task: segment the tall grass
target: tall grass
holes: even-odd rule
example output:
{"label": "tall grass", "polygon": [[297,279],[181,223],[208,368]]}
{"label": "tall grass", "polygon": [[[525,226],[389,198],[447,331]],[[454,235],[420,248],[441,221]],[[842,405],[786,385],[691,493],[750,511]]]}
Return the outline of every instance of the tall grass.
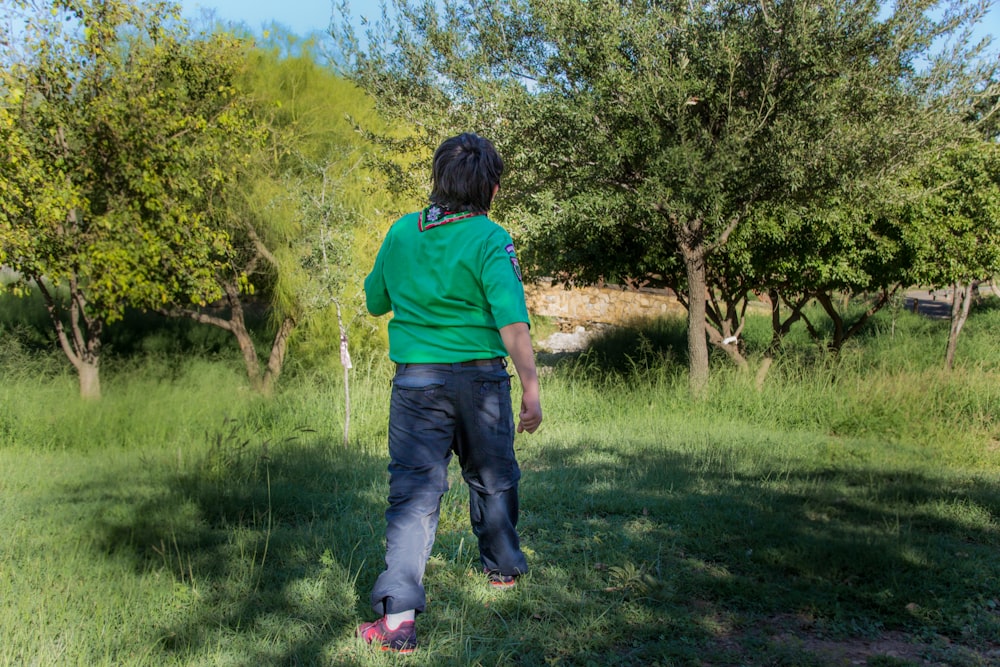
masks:
{"label": "tall grass", "polygon": [[[835,359],[818,354],[797,331],[760,391],[751,377],[714,360],[711,388],[702,400],[689,397],[684,373],[683,325],[669,320],[631,331],[612,332],[582,355],[557,362],[543,377],[544,424],[539,433],[516,440],[523,471],[521,534],[532,569],[512,591],[493,591],[478,574],[475,540],[468,528],[466,491],[454,469],[427,575],[429,609],[418,621],[422,649],[406,661],[415,665],[834,665],[863,659],[872,664],[988,665],[1000,655],[1000,560],[1000,398],[997,308],[976,311],[963,335],[955,372],[940,371],[946,324],[899,312],[878,320]],[[0,543],[0,665],[384,665],[399,662],[357,643],[353,626],[372,617],[366,597],[381,567],[386,480],[385,439],[390,368],[383,358],[354,360],[351,442],[341,443],[344,410],[339,370],[291,368],[271,401],[249,392],[235,352],[207,344],[201,354],[180,353],[170,340],[141,340],[108,356],[102,401],[85,404],[60,359],[7,330],[0,351],[0,516],[7,533]],[[747,334],[752,365],[767,339],[765,329]],[[893,639],[892,656],[874,647]]]}

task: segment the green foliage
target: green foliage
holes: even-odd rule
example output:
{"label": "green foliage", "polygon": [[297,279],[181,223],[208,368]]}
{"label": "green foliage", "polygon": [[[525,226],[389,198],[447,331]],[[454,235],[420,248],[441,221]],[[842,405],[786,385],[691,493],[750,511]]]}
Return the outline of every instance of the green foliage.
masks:
{"label": "green foliage", "polygon": [[908,219],[906,240],[913,249],[915,282],[934,285],[967,284],[975,280],[985,279],[1000,272],[1000,146],[991,141],[971,141],[941,154],[924,165],[911,177],[912,197],[905,203],[902,215]]}
{"label": "green foliage", "polygon": [[[276,27],[264,46],[245,51],[245,65],[234,85],[248,101],[248,115],[263,139],[237,168],[233,187],[212,193],[206,204],[208,224],[231,240],[229,264],[216,272],[217,287],[225,293],[229,316],[221,316],[216,308],[171,308],[168,312],[218,326],[236,335],[252,386],[269,394],[283,367],[287,347],[296,351],[296,364],[329,366],[338,357],[341,333],[370,333],[363,320],[362,277],[373,260],[377,229],[395,214],[397,204],[365,162],[371,146],[357,130],[352,119],[383,129],[371,102],[350,82],[319,62],[312,41],[300,43]],[[255,304],[265,306],[270,319],[267,330],[254,333],[274,336],[263,363],[245,320]]]}
{"label": "green foliage", "polygon": [[[878,204],[894,189],[893,175],[963,130],[961,112],[994,90],[996,65],[981,57],[983,48],[960,38],[965,28],[983,17],[979,3],[923,1],[896,5],[888,14],[880,3],[728,2],[571,2],[559,0],[424,3],[395,0],[394,12],[370,29],[363,49],[346,23],[342,29],[348,71],[379,101],[380,109],[422,129],[419,139],[429,146],[450,132],[473,129],[492,137],[509,166],[496,212],[527,244],[523,253],[530,272],[572,281],[652,282],[671,286],[691,304],[690,368],[702,372],[701,305],[708,298],[707,331],[716,345],[741,331],[745,301],[752,292],[780,290],[796,309],[813,294],[827,302],[836,290],[862,291],[895,284],[903,270],[897,231]],[[950,50],[932,51],[933,43],[955,37]],[[844,336],[857,329],[843,324]]]}
{"label": "green foliage", "polygon": [[366,161],[372,147],[356,129],[355,122],[383,131],[387,128],[375,112],[373,102],[350,81],[323,66],[308,49],[298,56],[280,57],[277,50],[256,50],[244,84],[258,101],[256,114],[270,130],[267,149],[261,156],[261,163],[248,168],[246,207],[248,212],[239,219],[252,225],[256,235],[273,252],[274,266],[267,267],[272,276],[258,274],[252,278],[263,283],[275,315],[292,314],[300,325],[296,348],[303,356],[302,363],[319,363],[334,356],[339,344],[338,305],[345,325],[361,334],[363,309],[362,280],[375,258],[370,240],[378,238],[379,230],[399,212],[400,203],[391,196]]}
{"label": "green foliage", "polygon": [[[121,318],[126,307],[157,308],[173,302],[203,304],[222,295],[213,276],[228,261],[229,237],[208,224],[204,201],[233,180],[235,165],[244,160],[255,133],[233,84],[242,60],[243,44],[221,36],[194,40],[179,18],[178,7],[163,3],[139,4],[118,0],[107,2],[55,3],[48,6],[22,1],[12,3],[13,17],[24,20],[24,29],[2,41],[2,89],[10,91],[0,124],[15,153],[1,190],[4,214],[0,221],[0,253],[19,276],[12,289],[21,293],[31,281],[45,296],[62,348],[80,372],[82,393],[98,396],[97,374],[102,326]],[[50,293],[49,285],[70,289],[66,307]]]}
{"label": "green foliage", "polygon": [[[359,321],[361,268],[370,263],[370,240],[396,206],[365,165],[366,142],[348,118],[382,130],[369,101],[350,83],[318,64],[311,48],[296,49],[296,56],[282,57],[277,49],[254,49],[250,39],[221,31],[195,34],[180,20],[176,5],[118,0],[114,2],[56,4],[52,10],[27,2],[14,2],[12,16],[23,16],[30,27],[4,41],[4,89],[12,91],[0,114],[0,132],[12,151],[0,184],[0,258],[18,272],[9,289],[25,295],[31,282],[46,298],[60,343],[81,374],[81,391],[97,394],[96,378],[103,329],[133,308],[185,315],[236,333],[252,383],[266,386],[280,371],[290,333],[299,324],[313,359],[329,357],[330,342],[317,340],[342,313],[348,327]],[[264,379],[245,320],[258,291],[271,315],[274,340]],[[217,306],[223,296],[231,316],[225,320]],[[69,299],[58,298],[56,289],[69,289]]]}
{"label": "green foliage", "polygon": [[17,131],[48,178],[28,179],[34,186],[26,200],[59,201],[53,208],[26,206],[6,231],[11,235],[21,234],[19,244],[7,243],[8,262],[32,280],[44,276],[58,284],[72,279],[81,284],[89,309],[104,320],[114,321],[128,304],[150,308],[175,299],[205,302],[219,295],[211,280],[214,267],[224,259],[226,238],[206,228],[197,197],[227,179],[225,161],[239,143],[242,111],[232,104],[232,76],[239,54],[234,43],[223,41],[196,42],[188,38],[168,6],[144,7],[120,2],[70,6],[32,17],[32,29],[25,33],[24,54],[8,52],[7,87],[18,90]]}

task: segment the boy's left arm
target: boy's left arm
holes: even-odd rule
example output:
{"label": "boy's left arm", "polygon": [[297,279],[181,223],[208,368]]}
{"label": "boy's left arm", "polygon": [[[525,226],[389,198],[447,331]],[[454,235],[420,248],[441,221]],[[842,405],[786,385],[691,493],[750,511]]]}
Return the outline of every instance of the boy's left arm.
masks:
{"label": "boy's left arm", "polygon": [[516,322],[500,328],[500,333],[506,348],[513,362],[522,387],[522,397],[517,431],[532,433],[537,429],[542,420],[542,411],[540,401],[540,389],[529,328],[526,322]]}

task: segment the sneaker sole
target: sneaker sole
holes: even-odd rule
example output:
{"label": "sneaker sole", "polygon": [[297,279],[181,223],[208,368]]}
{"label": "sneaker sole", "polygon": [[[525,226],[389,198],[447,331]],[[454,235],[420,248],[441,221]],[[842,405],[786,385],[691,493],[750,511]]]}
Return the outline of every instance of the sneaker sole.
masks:
{"label": "sneaker sole", "polygon": [[381,652],[394,653],[404,655],[408,655],[414,653],[416,650],[416,648],[408,648],[398,649],[388,646],[382,645],[379,647]]}

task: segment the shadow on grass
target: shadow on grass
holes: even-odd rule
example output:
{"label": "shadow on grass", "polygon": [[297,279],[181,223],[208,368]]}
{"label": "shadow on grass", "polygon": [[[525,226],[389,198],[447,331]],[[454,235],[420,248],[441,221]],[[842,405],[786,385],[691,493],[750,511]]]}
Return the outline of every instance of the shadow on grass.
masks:
{"label": "shadow on grass", "polygon": [[[105,358],[131,358],[154,354],[215,356],[221,354],[238,354],[237,344],[232,334],[218,327],[199,323],[187,317],[169,318],[155,313],[127,308],[122,319],[106,325],[102,338],[102,352]],[[50,351],[59,349],[55,332],[41,295],[35,290],[23,298],[0,292],[0,333],[15,334],[22,345],[32,351]],[[246,306],[247,325],[259,348],[269,349],[269,339],[272,333],[264,304],[250,302]],[[219,316],[228,317],[228,311],[219,308]]]}
{"label": "shadow on grass", "polygon": [[621,326],[604,328],[590,338],[585,349],[577,352],[539,353],[538,364],[543,365],[574,368],[580,372],[618,377],[627,377],[656,368],[668,368],[680,373],[686,369],[688,356],[686,322],[683,318],[669,317],[633,321]]}
{"label": "shadow on grass", "polygon": [[[463,487],[449,491],[428,577],[429,609],[421,619],[421,664],[625,665],[710,664],[841,664],[801,646],[788,648],[788,633],[837,639],[874,637],[889,629],[921,639],[948,637],[950,664],[975,664],[976,651],[992,650],[1000,627],[994,581],[1000,580],[995,519],[1000,512],[1000,491],[983,480],[944,481],[921,475],[866,470],[790,471],[782,463],[751,476],[740,471],[740,453],[721,444],[709,452],[677,452],[629,443],[621,449],[584,441],[540,449],[523,458],[521,531],[532,569],[515,590],[495,594],[475,575],[474,538],[468,528]],[[360,654],[334,648],[350,636],[359,618],[369,618],[367,594],[381,567],[386,463],[308,435],[281,443],[262,443],[237,432],[220,435],[203,459],[165,476],[162,487],[125,506],[130,486],[109,478],[69,493],[96,506],[92,527],[102,552],[130,555],[138,572],[168,571],[179,588],[177,607],[154,620],[160,650],[171,659],[261,665],[359,664]]]}
{"label": "shadow on grass", "polygon": [[921,475],[882,473],[861,469],[813,473],[776,470],[751,477],[736,471],[722,445],[716,459],[648,450],[632,454],[585,442],[541,453],[526,474],[522,496],[526,514],[522,526],[525,541],[539,552],[531,584],[545,589],[544,604],[521,612],[541,616],[537,623],[549,626],[524,647],[525,664],[543,664],[559,656],[573,664],[653,664],[826,664],[820,655],[811,663],[803,653],[794,663],[773,662],[783,652],[772,637],[789,629],[771,625],[783,618],[794,618],[797,631],[828,638],[872,638],[887,630],[906,632],[917,638],[945,636],[959,655],[963,641],[984,651],[995,650],[1000,623],[993,582],[1000,576],[1000,566],[993,556],[1000,542],[992,517],[1000,510],[1000,492],[986,481],[967,481],[959,488]]}
{"label": "shadow on grass", "polygon": [[[351,635],[368,598],[359,599],[358,590],[367,591],[381,563],[384,501],[378,482],[385,474],[385,462],[344,449],[340,444],[305,432],[277,443],[244,433],[238,424],[227,422],[222,432],[213,435],[204,456],[188,464],[165,463],[151,474],[152,486],[111,478],[68,489],[69,501],[94,507],[90,529],[94,544],[104,554],[132,559],[137,574],[164,573],[175,580],[175,605],[149,621],[157,649],[172,663],[216,663],[256,665],[327,664],[323,655],[331,642]],[[121,650],[122,655],[134,653],[134,645]]]}
{"label": "shadow on grass", "polygon": [[[689,360],[686,319],[674,316],[658,318],[637,319],[620,326],[606,328],[591,337],[585,349],[577,352],[539,353],[539,364],[576,369],[591,377],[604,376],[628,380],[655,371],[677,376],[687,373]],[[827,363],[831,357],[824,347],[815,343],[808,334],[804,325],[799,324],[782,341],[783,355],[794,355],[796,363],[812,365]],[[769,319],[760,315],[748,315],[741,337],[745,343],[747,356],[762,354],[771,343],[771,329]],[[826,315],[814,309],[813,317],[817,331],[828,340],[832,338],[833,324]],[[716,346],[709,343],[710,367],[723,368],[732,366],[732,362],[725,353]]]}

